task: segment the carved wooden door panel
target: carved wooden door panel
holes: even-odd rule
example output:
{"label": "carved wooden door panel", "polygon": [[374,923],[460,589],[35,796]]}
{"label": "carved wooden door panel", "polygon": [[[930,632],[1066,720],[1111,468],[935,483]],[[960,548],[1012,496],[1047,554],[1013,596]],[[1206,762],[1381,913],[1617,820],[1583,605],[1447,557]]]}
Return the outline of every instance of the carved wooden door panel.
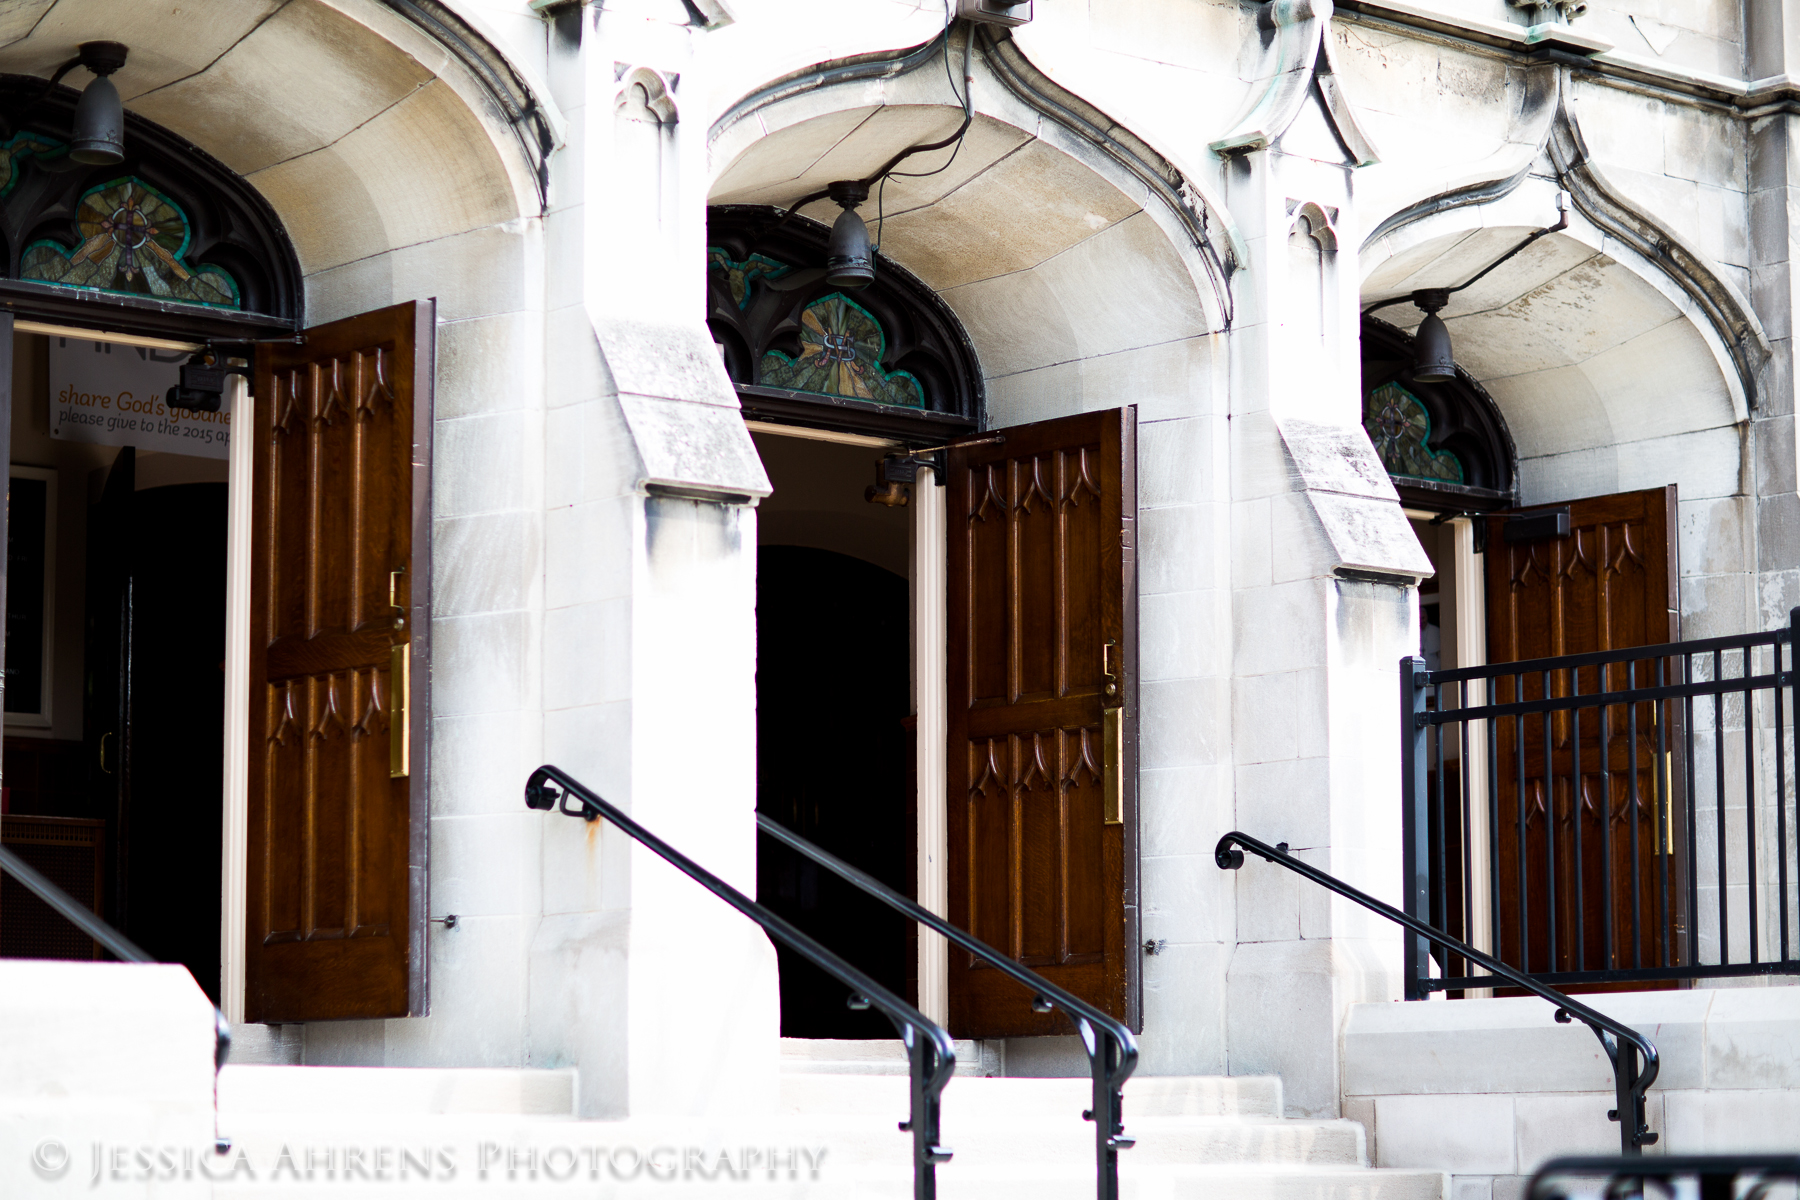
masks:
{"label": "carved wooden door panel", "polygon": [[[1632,714],[1622,705],[1606,707],[1603,748],[1601,708],[1582,709],[1579,724],[1566,713],[1497,722],[1500,957],[1532,971],[1574,971],[1660,965],[1664,901],[1674,924],[1681,925],[1680,810],[1657,804],[1657,779],[1680,779],[1680,764],[1659,763],[1657,725],[1673,718],[1673,704],[1643,704]],[[1499,663],[1673,642],[1679,637],[1676,555],[1676,488],[1670,487],[1585,499],[1556,507],[1568,510],[1566,535],[1541,520],[1536,531],[1519,521],[1508,538],[1509,513],[1489,516],[1486,567],[1489,662]],[[1614,666],[1603,681],[1597,666],[1551,673],[1548,687],[1557,696],[1654,685],[1654,659]],[[1542,672],[1499,680],[1497,701],[1540,700],[1546,688]],[[1631,796],[1633,742],[1638,794]],[[1524,794],[1524,838],[1520,839],[1520,793]]]}
{"label": "carved wooden door panel", "polygon": [[429,630],[425,593],[432,303],[398,305],[308,330],[304,344],[258,347],[253,432],[255,438],[246,1019],[261,1021],[400,1016],[423,1011],[423,815],[414,809],[423,796],[422,692],[406,684],[424,681],[422,636]]}
{"label": "carved wooden door panel", "polygon": [[[1136,730],[1135,409],[1129,407],[1000,430],[1003,440],[951,449],[948,464],[949,918],[1022,963],[1138,1028]],[[1033,1012],[1028,991],[953,948],[950,966],[950,1028],[959,1038],[1068,1033],[1064,1016]]]}

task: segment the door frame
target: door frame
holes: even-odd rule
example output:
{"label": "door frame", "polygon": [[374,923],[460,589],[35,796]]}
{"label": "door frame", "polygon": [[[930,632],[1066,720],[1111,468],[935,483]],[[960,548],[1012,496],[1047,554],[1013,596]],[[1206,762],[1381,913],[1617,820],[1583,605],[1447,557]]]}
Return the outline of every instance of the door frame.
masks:
{"label": "door frame", "polygon": [[[948,917],[947,760],[948,715],[947,668],[948,625],[946,512],[943,486],[936,486],[936,469],[923,463],[911,489],[911,566],[909,574],[913,708],[917,723],[915,740],[916,820],[915,900],[934,914]],[[922,928],[918,932],[916,1005],[928,1018],[943,1024],[948,1018],[949,945],[942,935]],[[745,418],[751,433],[879,449],[907,450],[907,440],[839,429]]]}
{"label": "door frame", "polygon": [[[249,659],[254,450],[252,437],[233,438],[228,461],[227,502],[228,507],[223,801],[222,805],[220,1009],[229,1022],[241,1024],[244,1012],[247,915],[249,728]],[[408,711],[412,752],[409,794],[409,1009],[415,1016],[429,1013],[428,901],[431,587],[431,470],[436,352],[436,298],[416,301],[412,502],[411,677]],[[32,299],[0,302],[0,354],[11,363],[13,335],[26,333],[189,352],[205,349],[206,342],[175,336],[190,329],[194,338],[213,337],[221,343],[275,333],[303,336],[290,323],[252,316],[231,320],[212,312],[148,322],[126,306],[54,297],[56,305]],[[225,382],[235,424],[241,429],[252,424],[254,398],[247,378],[230,374]],[[0,445],[10,460],[10,418],[0,429]],[[15,400],[9,370],[3,379],[8,415]],[[4,603],[5,567],[0,562],[0,604]],[[5,535],[6,509],[0,505],[0,539]],[[0,628],[0,662],[4,655],[4,630]]]}

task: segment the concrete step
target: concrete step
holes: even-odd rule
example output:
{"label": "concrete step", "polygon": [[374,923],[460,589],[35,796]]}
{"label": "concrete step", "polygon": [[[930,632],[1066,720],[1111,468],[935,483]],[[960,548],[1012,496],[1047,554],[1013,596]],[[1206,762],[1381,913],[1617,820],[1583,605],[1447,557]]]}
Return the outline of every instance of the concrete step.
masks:
{"label": "concrete step", "polygon": [[[905,1050],[897,1038],[874,1040],[854,1040],[783,1038],[781,1042],[781,1070],[785,1074],[854,1075],[908,1075],[909,1065]],[[999,1050],[990,1044],[971,1040],[959,1040],[954,1043],[958,1076],[987,1076],[1000,1074]]]}
{"label": "concrete step", "polygon": [[577,1081],[574,1069],[426,1068],[382,1068],[227,1064],[219,1075],[218,1102],[221,1118],[264,1114],[398,1117],[440,1115],[484,1115],[572,1119],[576,1113]]}
{"label": "concrete step", "polygon": [[[1134,1076],[1124,1087],[1126,1120],[1142,1117],[1280,1117],[1283,1109],[1280,1078],[1270,1076]],[[966,1078],[960,1075],[944,1089],[946,1111],[982,1108],[1020,1116],[1076,1116],[1091,1105],[1091,1083],[1088,1079],[996,1078]],[[905,1112],[910,1081],[902,1075],[863,1075],[784,1072],[781,1082],[782,1110],[785,1114]]]}
{"label": "concrete step", "polygon": [[[1122,1200],[1401,1200],[1451,1200],[1450,1179],[1445,1173],[1410,1170],[1291,1168],[1275,1170],[1131,1165],[1122,1160],[1120,1173]],[[1095,1194],[1092,1173],[1050,1172],[1035,1168],[953,1170],[954,1163],[939,1169],[939,1196],[946,1200],[990,1200],[994,1197],[1029,1195],[1035,1200],[1086,1200]]]}

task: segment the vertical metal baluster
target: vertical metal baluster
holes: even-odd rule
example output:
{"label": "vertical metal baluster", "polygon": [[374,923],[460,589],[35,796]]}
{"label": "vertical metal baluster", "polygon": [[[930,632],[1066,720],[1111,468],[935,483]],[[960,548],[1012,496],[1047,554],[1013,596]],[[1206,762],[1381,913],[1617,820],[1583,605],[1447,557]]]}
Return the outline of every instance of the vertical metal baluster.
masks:
{"label": "vertical metal baluster", "polygon": [[[1517,837],[1516,850],[1517,897],[1520,948],[1519,969],[1528,973],[1531,969],[1529,955],[1530,944],[1527,893],[1528,870],[1527,803],[1524,736],[1525,714],[1519,713],[1514,715],[1515,727],[1515,749],[1517,761],[1516,808]],[[1522,703],[1524,696],[1524,675],[1515,676],[1515,694]]]}
{"label": "vertical metal baluster", "polygon": [[1755,799],[1756,795],[1755,778],[1756,767],[1755,746],[1754,688],[1750,681],[1754,673],[1754,646],[1745,646],[1742,653],[1742,667],[1745,684],[1743,695],[1743,715],[1745,739],[1745,802],[1747,845],[1747,925],[1750,959],[1752,964],[1760,962],[1758,885]]}
{"label": "vertical metal baluster", "polygon": [[[1493,953],[1496,958],[1501,957],[1501,906],[1500,863],[1498,839],[1498,802],[1500,797],[1497,735],[1498,723],[1497,718],[1489,717],[1487,721],[1488,787],[1488,816],[1490,827],[1489,855],[1491,864],[1489,873],[1491,892],[1490,922]],[[1487,703],[1490,708],[1495,704],[1497,693],[1495,677],[1490,675],[1486,680]]]}
{"label": "vertical metal baluster", "polygon": [[1776,822],[1776,853],[1779,919],[1779,961],[1787,961],[1789,957],[1789,942],[1787,888],[1787,841],[1785,816],[1786,776],[1785,762],[1786,740],[1783,728],[1784,710],[1782,681],[1783,675],[1784,641],[1779,630],[1771,645],[1773,660],[1772,708],[1774,727],[1775,788],[1773,799]]}
{"label": "vertical metal baluster", "polygon": [[[1672,848],[1675,833],[1671,827],[1673,810],[1673,778],[1664,765],[1668,760],[1668,722],[1674,706],[1668,699],[1658,699],[1652,706],[1656,742],[1655,761],[1653,765],[1653,805],[1658,843],[1654,851],[1658,867],[1658,880],[1661,958],[1658,966],[1673,967],[1671,892],[1669,873],[1671,854],[1664,851]],[[1666,660],[1659,657],[1655,664],[1655,682],[1659,689],[1665,684]]]}
{"label": "vertical metal baluster", "polygon": [[[1473,765],[1471,761],[1468,725],[1466,719],[1458,722],[1460,765],[1459,773],[1461,810],[1462,814],[1460,846],[1462,853],[1463,895],[1462,920],[1454,935],[1467,942],[1473,942],[1472,813],[1471,802]],[[1468,681],[1457,681],[1458,711],[1468,708]],[[1461,962],[1461,974],[1465,976],[1472,974],[1472,965],[1466,959]]]}
{"label": "vertical metal baluster", "polygon": [[[1640,814],[1638,759],[1638,721],[1641,705],[1635,701],[1627,706],[1629,770],[1629,790],[1630,924],[1633,969],[1642,969],[1641,937],[1640,884],[1641,867],[1638,825]],[[1635,676],[1636,659],[1626,663],[1627,672],[1626,689],[1628,694],[1634,694],[1636,689]]]}
{"label": "vertical metal baluster", "polygon": [[[1404,910],[1408,916],[1428,921],[1430,912],[1428,802],[1424,788],[1427,759],[1425,707],[1426,703],[1426,676],[1424,659],[1409,656],[1400,661],[1402,736],[1402,817]],[[1430,995],[1424,985],[1430,946],[1425,938],[1409,933],[1404,938],[1404,998],[1409,1001],[1427,999]]]}
{"label": "vertical metal baluster", "polygon": [[1720,964],[1730,963],[1728,936],[1729,927],[1727,895],[1727,844],[1724,745],[1722,690],[1722,649],[1713,651],[1712,693],[1714,712],[1715,775],[1715,807],[1717,823],[1716,852],[1718,869]]}
{"label": "vertical metal baluster", "polygon": [[[1547,706],[1543,714],[1544,754],[1544,778],[1546,809],[1546,889],[1547,904],[1546,921],[1547,962],[1546,971],[1557,971],[1556,851],[1553,747],[1554,743],[1553,714]],[[1543,698],[1548,701],[1552,694],[1552,670],[1543,671]]]}
{"label": "vertical metal baluster", "polygon": [[[1448,830],[1445,809],[1445,773],[1444,728],[1442,723],[1432,726],[1435,778],[1432,793],[1433,816],[1435,820],[1436,835],[1432,849],[1436,875],[1435,884],[1432,889],[1431,922],[1435,928],[1447,933],[1449,923],[1447,857]],[[1436,714],[1441,718],[1444,712],[1444,687],[1440,682],[1432,688]],[[1440,965],[1443,975],[1449,976],[1449,954],[1441,948],[1430,947],[1444,956]]]}
{"label": "vertical metal baluster", "polygon": [[[1688,885],[1689,908],[1687,913],[1688,961],[1691,966],[1699,963],[1698,937],[1697,828],[1697,807],[1695,747],[1695,720],[1693,695],[1681,697],[1685,721],[1683,734],[1684,746],[1684,805],[1687,845],[1684,855]],[[1683,655],[1683,683],[1694,683],[1694,655]]]}
{"label": "vertical metal baluster", "polygon": [[1614,961],[1614,929],[1616,910],[1612,881],[1612,863],[1610,749],[1610,710],[1605,698],[1610,664],[1602,663],[1597,670],[1601,703],[1599,707],[1599,743],[1601,778],[1599,813],[1601,828],[1602,857],[1601,868],[1601,898],[1602,970],[1613,970],[1617,965]]}
{"label": "vertical metal baluster", "polygon": [[[1570,970],[1581,971],[1586,969],[1585,946],[1585,928],[1586,918],[1582,835],[1584,791],[1581,762],[1580,729],[1580,707],[1572,705],[1570,709],[1572,765],[1571,790],[1572,861],[1574,913],[1574,947]],[[1579,698],[1579,668],[1570,669],[1570,695],[1572,699]]]}

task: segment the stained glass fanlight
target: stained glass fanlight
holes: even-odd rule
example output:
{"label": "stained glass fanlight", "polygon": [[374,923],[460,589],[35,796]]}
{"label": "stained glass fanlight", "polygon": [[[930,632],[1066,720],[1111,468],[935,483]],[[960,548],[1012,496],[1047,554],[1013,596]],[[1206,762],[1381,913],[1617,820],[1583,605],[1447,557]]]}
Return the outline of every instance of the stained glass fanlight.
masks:
{"label": "stained glass fanlight", "polygon": [[1398,383],[1389,382],[1370,391],[1365,404],[1363,424],[1388,473],[1396,477],[1460,485],[1465,482],[1464,466],[1455,453],[1430,447],[1431,419],[1426,407],[1416,396]]}
{"label": "stained glass fanlight", "polygon": [[880,325],[868,311],[838,292],[808,304],[800,316],[800,354],[793,358],[773,349],[763,356],[760,373],[763,386],[913,408],[924,408],[924,393],[917,380],[907,371],[886,372],[880,364],[886,350],[886,337]]}
{"label": "stained glass fanlight", "polygon": [[236,309],[241,307],[238,285],[229,273],[214,265],[192,266],[186,259],[191,234],[188,217],[175,202],[137,178],[127,176],[84,191],[76,207],[75,223],[82,242],[72,250],[44,239],[27,246],[21,260],[20,278],[42,283]]}

